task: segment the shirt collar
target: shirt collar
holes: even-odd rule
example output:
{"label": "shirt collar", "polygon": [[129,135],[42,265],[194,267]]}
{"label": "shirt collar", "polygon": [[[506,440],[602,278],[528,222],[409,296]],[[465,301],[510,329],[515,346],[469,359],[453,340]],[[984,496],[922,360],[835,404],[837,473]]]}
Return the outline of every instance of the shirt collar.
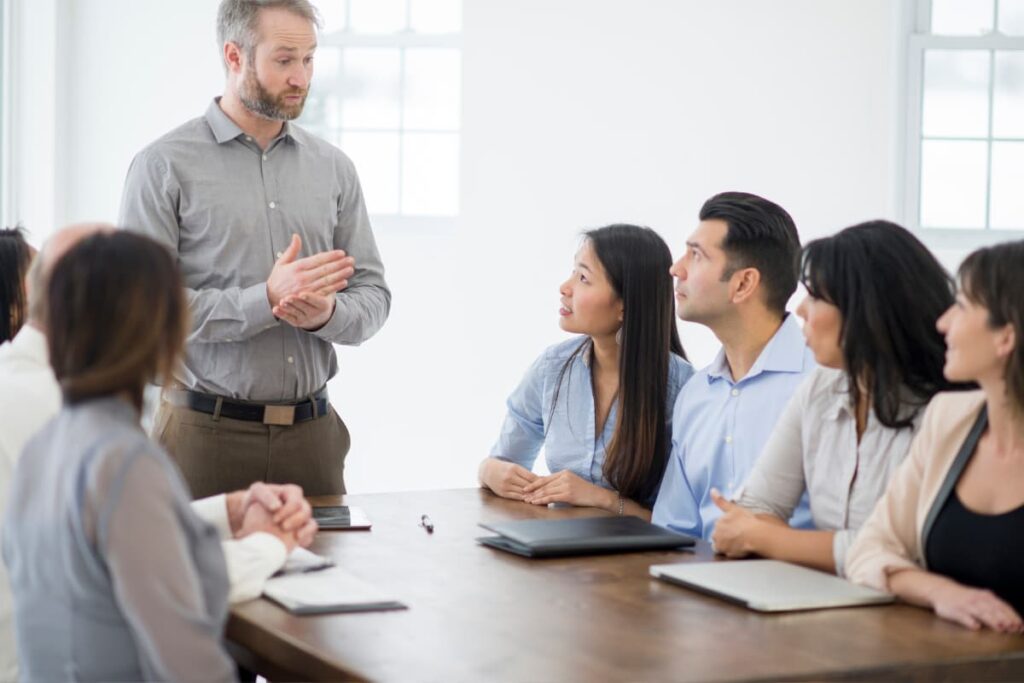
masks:
{"label": "shirt collar", "polygon": [[[775,372],[798,373],[803,371],[806,348],[801,328],[792,314],[787,313],[779,328],[762,351],[748,373],[741,381],[748,380],[764,372]],[[731,381],[731,373],[723,347],[708,368],[708,383],[724,378]]]}
{"label": "shirt collar", "polygon": [[[205,118],[219,145],[245,135],[244,131],[233,121],[226,114],[219,106],[220,97],[214,97],[206,112]],[[282,126],[282,130],[275,140],[284,138],[300,144],[303,142],[294,133],[292,124],[288,121],[284,121]]]}

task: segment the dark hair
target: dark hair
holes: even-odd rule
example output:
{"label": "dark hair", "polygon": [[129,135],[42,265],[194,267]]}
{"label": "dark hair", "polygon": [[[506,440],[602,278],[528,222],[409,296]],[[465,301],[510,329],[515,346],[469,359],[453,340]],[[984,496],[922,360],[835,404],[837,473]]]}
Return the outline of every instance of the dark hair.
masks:
{"label": "dark hair", "polygon": [[50,362],[63,390],[65,401],[72,404],[89,398],[127,392],[140,409],[145,382],[169,377],[181,353],[188,328],[188,311],[177,266],[167,249],[148,237],[125,231],[91,235],[69,249],[54,266],[47,290],[47,318]]}
{"label": "dark hair", "polygon": [[1007,362],[1004,376],[1008,395],[1019,411],[1024,411],[1024,239],[981,248],[968,255],[959,268],[959,276],[963,293],[969,299],[987,309],[990,327],[995,328],[1012,325],[1015,337],[1015,346]]}
{"label": "dark hair", "polygon": [[11,229],[0,229],[0,343],[10,340],[17,334],[27,318],[27,306],[25,286],[26,275],[32,258],[32,251],[24,237],[24,230],[19,227]]}
{"label": "dark hair", "polygon": [[864,389],[870,393],[873,409],[880,423],[890,428],[910,427],[917,414],[937,392],[954,388],[942,375],[946,348],[942,334],[936,330],[936,321],[954,302],[955,282],[928,249],[911,232],[889,221],[876,220],[849,227],[830,237],[812,241],[803,250],[801,280],[811,296],[836,305],[842,316],[840,342],[852,405],[857,405]]}
{"label": "dark hair", "polygon": [[[625,224],[615,224],[585,232],[584,236],[604,268],[615,294],[623,301],[624,318],[621,330],[618,405],[614,436],[607,446],[603,470],[604,477],[622,496],[643,503],[655,496],[667,462],[669,446],[666,437],[668,379],[671,353],[686,358],[678,333],[675,316],[672,276],[668,272],[673,260],[665,240],[649,228]],[[574,359],[590,347],[586,338],[561,368],[551,405],[552,415],[557,404],[560,387]]]}
{"label": "dark hair", "polygon": [[766,305],[774,312],[783,315],[789,298],[797,288],[800,248],[799,236],[794,222],[789,213],[775,203],[753,194],[738,192],[724,192],[707,199],[698,214],[701,221],[716,219],[723,220],[727,225],[727,232],[721,246],[727,256],[728,264],[722,280],[727,280],[738,270],[752,267],[759,271]]}

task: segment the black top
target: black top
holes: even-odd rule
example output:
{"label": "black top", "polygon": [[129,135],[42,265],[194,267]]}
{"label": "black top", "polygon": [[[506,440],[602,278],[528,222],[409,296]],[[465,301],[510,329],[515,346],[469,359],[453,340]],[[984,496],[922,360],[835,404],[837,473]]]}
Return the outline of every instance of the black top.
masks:
{"label": "black top", "polygon": [[929,571],[946,576],[962,584],[991,590],[1008,603],[1019,613],[1024,614],[1024,506],[1003,514],[991,515],[973,512],[963,505],[954,488],[936,518],[926,543],[926,558]]}

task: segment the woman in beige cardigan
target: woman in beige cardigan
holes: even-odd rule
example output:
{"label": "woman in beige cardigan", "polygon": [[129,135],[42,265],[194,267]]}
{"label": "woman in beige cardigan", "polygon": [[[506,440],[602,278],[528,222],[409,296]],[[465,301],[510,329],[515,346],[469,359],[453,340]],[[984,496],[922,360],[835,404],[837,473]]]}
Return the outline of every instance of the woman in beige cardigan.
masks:
{"label": "woman in beige cardigan", "polygon": [[931,608],[940,616],[973,629],[985,627],[1004,632],[1024,633],[1024,453],[1024,295],[1024,240],[977,250],[960,267],[961,290],[956,303],[938,322],[948,347],[944,372],[950,381],[976,381],[981,391],[937,395],[932,401],[906,458],[848,552],[845,572],[852,581],[889,591],[911,603]]}

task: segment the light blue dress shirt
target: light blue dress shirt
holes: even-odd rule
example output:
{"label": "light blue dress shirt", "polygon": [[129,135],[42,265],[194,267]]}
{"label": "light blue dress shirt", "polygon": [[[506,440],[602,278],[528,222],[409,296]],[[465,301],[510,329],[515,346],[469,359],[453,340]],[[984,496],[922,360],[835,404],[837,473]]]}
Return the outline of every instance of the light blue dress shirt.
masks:
{"label": "light blue dress shirt", "polygon": [[[807,374],[816,367],[812,351],[806,347],[801,329],[793,315],[788,315],[744,378],[734,383],[723,348],[709,366],[696,373],[676,400],[672,421],[672,451],[653,511],[652,522],[675,531],[709,539],[720,512],[710,497],[711,487],[718,488],[727,499],[737,497],[743,483],[768,440],[785,406]],[[813,529],[806,495],[794,512],[790,524]]]}
{"label": "light blue dress shirt", "polygon": [[[600,437],[596,437],[594,400],[591,381],[589,338],[576,337],[550,347],[531,365],[520,384],[507,401],[508,412],[497,441],[491,450],[491,455],[531,469],[541,448],[544,448],[547,466],[552,473],[568,470],[588,482],[611,489],[603,474],[606,446],[613,438],[618,408],[618,399],[613,403]],[[667,400],[667,418],[681,389],[694,373],[692,366],[674,353],[670,358]],[[562,368],[582,343],[589,346],[574,357],[565,374],[553,414],[551,409],[555,390]],[[666,436],[670,434],[671,424],[666,419]],[[649,506],[654,501],[636,501]]]}

